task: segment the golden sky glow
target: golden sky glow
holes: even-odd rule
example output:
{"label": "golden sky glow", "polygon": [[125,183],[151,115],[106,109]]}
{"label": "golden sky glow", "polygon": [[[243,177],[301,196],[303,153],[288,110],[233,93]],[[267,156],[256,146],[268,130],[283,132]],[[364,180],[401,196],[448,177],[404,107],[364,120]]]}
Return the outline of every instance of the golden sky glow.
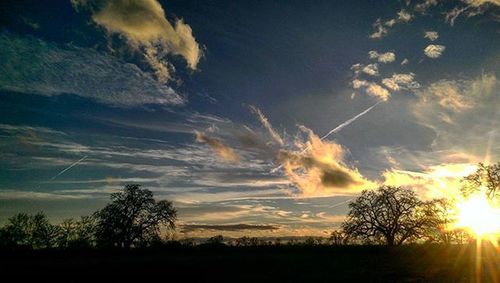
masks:
{"label": "golden sky glow", "polygon": [[457,203],[458,216],[457,218],[456,227],[468,229],[478,237],[491,236],[498,235],[500,232],[500,210],[492,201],[487,199],[484,194],[480,195],[475,195],[462,202]]}

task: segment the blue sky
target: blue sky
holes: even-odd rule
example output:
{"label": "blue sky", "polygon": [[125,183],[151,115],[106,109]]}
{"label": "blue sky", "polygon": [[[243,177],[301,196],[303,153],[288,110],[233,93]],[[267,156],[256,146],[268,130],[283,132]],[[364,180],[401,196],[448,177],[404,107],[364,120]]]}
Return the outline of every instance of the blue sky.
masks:
{"label": "blue sky", "polygon": [[[409,186],[424,198],[454,196],[459,178],[472,171],[477,162],[497,162],[500,151],[496,142],[499,130],[500,4],[497,0],[351,1],[143,1],[62,0],[43,3],[36,1],[5,1],[0,13],[0,222],[19,211],[45,211],[54,221],[88,214],[103,206],[111,193],[132,182],[152,190],[159,199],[172,199],[179,210],[180,235],[207,235],[215,233],[269,235],[324,235],[339,225],[347,210],[347,202],[363,190],[386,184]],[[323,140],[321,136],[375,104],[374,108]]]}

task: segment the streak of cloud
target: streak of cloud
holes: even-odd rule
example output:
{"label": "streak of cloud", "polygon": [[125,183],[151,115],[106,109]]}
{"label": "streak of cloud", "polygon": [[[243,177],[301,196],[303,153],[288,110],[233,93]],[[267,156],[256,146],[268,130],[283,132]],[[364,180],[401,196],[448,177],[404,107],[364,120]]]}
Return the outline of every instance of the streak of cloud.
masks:
{"label": "streak of cloud", "polygon": [[451,10],[445,13],[445,17],[446,21],[450,23],[451,26],[453,26],[456,19],[462,15],[468,18],[483,14],[491,8],[500,6],[500,0],[460,0],[463,4],[455,7]]}
{"label": "streak of cloud", "polygon": [[249,231],[253,230],[262,231],[268,231],[277,230],[281,227],[274,225],[264,225],[242,224],[223,224],[219,225],[213,224],[184,224],[181,229],[181,233],[187,233],[199,230],[227,231]]}
{"label": "streak of cloud", "polygon": [[51,182],[61,175],[72,168],[76,166],[87,158],[88,156],[86,155],[77,161],[73,163],[69,166],[61,171],[50,179]]}
{"label": "streak of cloud", "polygon": [[254,106],[250,105],[250,110],[255,114],[256,114],[259,120],[265,129],[267,130],[269,134],[275,142],[282,146],[284,145],[284,141],[281,137],[272,126],[267,118],[262,112],[260,109]]}
{"label": "streak of cloud", "polygon": [[355,121],[369,112],[375,107],[382,102],[380,101],[379,101],[365,110],[355,116],[351,118],[334,128],[326,134],[320,138],[323,140],[325,139],[332,134],[337,133],[350,124]]}
{"label": "streak of cloud", "polygon": [[205,134],[198,131],[195,131],[196,141],[201,143],[205,143],[209,145],[220,158],[225,161],[232,163],[236,163],[240,161],[240,156],[237,154],[235,152],[232,148],[225,144],[220,140],[215,138],[210,137]]}

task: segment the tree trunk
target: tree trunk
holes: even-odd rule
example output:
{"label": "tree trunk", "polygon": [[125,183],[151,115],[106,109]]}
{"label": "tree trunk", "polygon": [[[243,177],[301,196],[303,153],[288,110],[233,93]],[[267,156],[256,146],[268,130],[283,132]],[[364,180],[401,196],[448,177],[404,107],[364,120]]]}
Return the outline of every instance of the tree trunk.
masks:
{"label": "tree trunk", "polygon": [[388,246],[394,246],[395,244],[395,240],[393,236],[386,236],[386,241]]}

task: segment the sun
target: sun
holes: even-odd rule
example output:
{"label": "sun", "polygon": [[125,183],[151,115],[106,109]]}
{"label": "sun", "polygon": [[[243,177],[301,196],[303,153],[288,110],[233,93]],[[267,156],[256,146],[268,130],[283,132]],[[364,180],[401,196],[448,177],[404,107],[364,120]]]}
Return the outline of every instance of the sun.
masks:
{"label": "sun", "polygon": [[462,202],[457,204],[458,216],[456,226],[469,230],[479,238],[489,235],[500,234],[500,209],[494,206],[492,202],[487,199],[484,195],[475,195]]}

